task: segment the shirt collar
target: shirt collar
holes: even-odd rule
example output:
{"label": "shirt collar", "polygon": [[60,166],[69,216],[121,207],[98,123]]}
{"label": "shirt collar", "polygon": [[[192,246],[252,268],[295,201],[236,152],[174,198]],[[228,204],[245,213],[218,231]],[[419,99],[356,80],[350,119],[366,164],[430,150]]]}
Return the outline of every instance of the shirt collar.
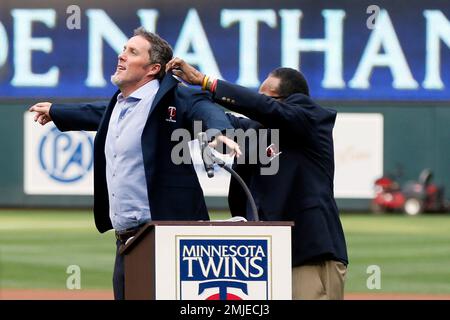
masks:
{"label": "shirt collar", "polygon": [[159,88],[159,80],[155,79],[154,79],[140,87],[129,95],[126,99],[124,98],[122,92],[118,94],[117,99],[119,102],[127,99],[140,100],[144,99],[145,97],[155,95]]}

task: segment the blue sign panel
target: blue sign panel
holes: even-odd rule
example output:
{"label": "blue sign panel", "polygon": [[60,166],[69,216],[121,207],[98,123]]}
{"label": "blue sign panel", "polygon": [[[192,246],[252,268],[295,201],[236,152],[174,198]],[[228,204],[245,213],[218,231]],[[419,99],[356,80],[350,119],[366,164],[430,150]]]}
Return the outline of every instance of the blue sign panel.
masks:
{"label": "blue sign panel", "polygon": [[299,68],[304,72],[310,84],[312,96],[317,99],[342,100],[445,100],[450,99],[450,48],[450,7],[448,1],[436,0],[386,1],[364,1],[338,0],[333,2],[322,0],[295,1],[291,0],[270,1],[266,0],[241,1],[232,4],[228,1],[190,1],[186,0],[113,2],[109,1],[73,1],[51,0],[43,1],[20,0],[0,2],[0,98],[103,98],[111,96],[115,89],[109,80],[117,65],[117,55],[134,29],[141,25],[158,33],[172,45],[176,55],[195,65],[203,72],[252,88],[257,88],[271,70],[280,66]]}

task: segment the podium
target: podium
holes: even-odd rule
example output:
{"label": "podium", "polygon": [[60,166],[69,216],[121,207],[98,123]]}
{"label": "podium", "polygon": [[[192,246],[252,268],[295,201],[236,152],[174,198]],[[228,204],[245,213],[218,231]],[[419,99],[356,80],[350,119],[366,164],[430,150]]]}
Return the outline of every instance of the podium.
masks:
{"label": "podium", "polygon": [[135,236],[120,249],[120,253],[124,255],[125,281],[125,299],[157,300],[290,300],[292,296],[291,269],[291,222],[261,221],[242,222],[216,221],[153,221],[143,226]]}

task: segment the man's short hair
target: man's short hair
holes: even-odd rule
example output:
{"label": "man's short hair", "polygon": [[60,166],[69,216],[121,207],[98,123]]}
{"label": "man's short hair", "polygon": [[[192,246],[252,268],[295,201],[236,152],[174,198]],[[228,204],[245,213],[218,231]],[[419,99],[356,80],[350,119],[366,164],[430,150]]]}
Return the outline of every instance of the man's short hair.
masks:
{"label": "man's short hair", "polygon": [[290,68],[278,68],[274,70],[268,75],[281,79],[278,90],[278,95],[285,98],[293,94],[297,93],[301,93],[305,95],[309,96],[309,89],[308,84],[305,77],[300,71]]}
{"label": "man's short hair", "polygon": [[134,36],[140,36],[146,39],[150,44],[149,54],[150,58],[150,63],[157,63],[161,65],[161,70],[156,76],[157,79],[161,79],[164,77],[166,64],[171,60],[173,55],[173,51],[171,47],[167,41],[163,39],[158,35],[154,33],[148,32],[144,27],[140,27],[134,30]]}

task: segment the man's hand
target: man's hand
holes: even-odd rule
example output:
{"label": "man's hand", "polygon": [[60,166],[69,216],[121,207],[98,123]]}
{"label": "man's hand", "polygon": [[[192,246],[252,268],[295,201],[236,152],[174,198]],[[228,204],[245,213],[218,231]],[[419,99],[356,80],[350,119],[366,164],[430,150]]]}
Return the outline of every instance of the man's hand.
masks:
{"label": "man's hand", "polygon": [[225,144],[231,151],[227,154],[230,156],[236,156],[238,159],[242,154],[242,153],[238,144],[234,141],[223,135],[217,135],[213,141],[209,143],[209,146],[214,148],[216,149],[220,143]]}
{"label": "man's hand", "polygon": [[49,113],[52,103],[48,102],[40,102],[30,107],[29,110],[31,112],[35,112],[34,120],[35,122],[39,122],[41,125],[45,125],[47,123],[52,121],[52,120]]}
{"label": "man's hand", "polygon": [[205,75],[187,63],[183,60],[179,58],[175,57],[166,64],[166,72],[171,71],[175,75],[179,77],[189,84],[196,85],[201,85]]}

